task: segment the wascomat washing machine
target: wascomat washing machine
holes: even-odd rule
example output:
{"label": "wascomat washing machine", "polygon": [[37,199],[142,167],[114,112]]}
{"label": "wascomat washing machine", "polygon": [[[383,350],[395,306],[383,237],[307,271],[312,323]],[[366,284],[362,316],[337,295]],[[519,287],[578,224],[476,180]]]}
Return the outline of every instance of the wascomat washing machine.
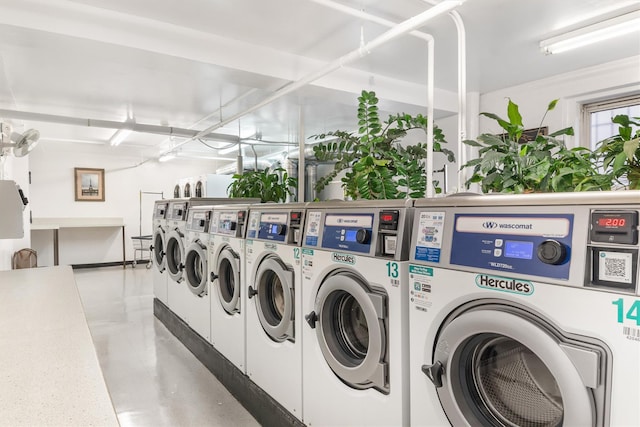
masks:
{"label": "wascomat washing machine", "polygon": [[640,193],[636,191],[553,194],[464,196],[416,201],[409,278],[411,409],[411,425],[499,426],[640,426],[640,299],[638,270]]}
{"label": "wascomat washing machine", "polygon": [[304,204],[276,204],[272,205],[252,205],[250,209],[245,248],[246,282],[246,358],[247,376],[298,419],[302,419],[302,394],[301,299],[300,278],[301,244],[305,213]]}
{"label": "wascomat washing machine", "polygon": [[407,426],[409,420],[408,371],[408,289],[407,272],[412,216],[411,201],[387,200],[371,202],[327,202],[308,205],[302,253],[302,310],[305,317],[302,334],[303,360],[303,417],[306,424],[314,426]]}
{"label": "wascomat washing machine", "polygon": [[245,337],[245,306],[243,285],[245,273],[244,266],[244,238],[249,205],[241,205],[219,206],[215,207],[210,225],[210,237],[208,250],[211,290],[211,343],[217,350],[244,373],[246,372]]}
{"label": "wascomat washing machine", "polygon": [[166,272],[166,266],[165,247],[167,227],[166,219],[169,203],[167,200],[159,200],[154,203],[154,210],[152,224],[153,233],[151,249],[152,257],[152,261],[155,266],[153,270],[153,276],[154,296],[167,306],[167,286],[168,275]]}
{"label": "wascomat washing machine", "polygon": [[185,235],[188,210],[192,207],[199,206],[246,201],[248,199],[206,198],[192,198],[190,199],[175,199],[169,201],[169,210],[167,216],[167,226],[168,230],[165,247],[165,252],[167,267],[167,272],[169,276],[168,285],[168,307],[177,315],[184,320],[186,315],[186,312],[189,308],[188,303],[192,298],[191,292],[184,282],[185,252],[185,248],[187,244]]}
{"label": "wascomat washing machine", "polygon": [[185,240],[186,240],[184,262],[184,270],[183,275],[185,280],[186,288],[185,292],[189,293],[185,295],[186,305],[183,320],[196,332],[206,340],[210,342],[211,329],[209,284],[208,277],[209,273],[208,258],[208,251],[210,220],[213,206],[194,206],[189,208],[187,218]]}
{"label": "wascomat washing machine", "polygon": [[169,209],[167,215],[167,233],[165,243],[166,270],[168,274],[167,297],[167,305],[175,314],[184,319],[185,313],[187,309],[187,291],[186,286],[182,283],[184,279],[183,275],[184,265],[186,223],[189,201],[185,199],[177,199],[169,202]]}

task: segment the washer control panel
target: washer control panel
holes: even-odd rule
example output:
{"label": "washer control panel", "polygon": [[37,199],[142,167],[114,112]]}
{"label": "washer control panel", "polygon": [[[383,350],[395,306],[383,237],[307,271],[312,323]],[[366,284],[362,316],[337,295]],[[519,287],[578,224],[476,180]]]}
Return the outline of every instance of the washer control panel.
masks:
{"label": "washer control panel", "polygon": [[186,229],[190,231],[203,232],[208,232],[209,227],[209,223],[211,211],[203,209],[193,209],[193,208],[189,211],[187,220]]}
{"label": "washer control panel", "polygon": [[294,208],[290,210],[280,210],[251,211],[249,215],[249,220],[246,238],[277,242],[299,246],[301,242],[301,237],[305,214],[305,210]]}
{"label": "washer control panel", "polygon": [[573,225],[574,218],[572,214],[455,214],[451,246],[451,264],[472,267],[565,280],[569,279]]}
{"label": "washer control panel", "polygon": [[170,219],[179,221],[183,221],[186,219],[187,209],[187,202],[183,201],[179,202],[174,202],[170,203],[169,208],[167,215],[167,219]]}
{"label": "washer control panel", "polygon": [[322,237],[322,247],[331,249],[342,250],[364,253],[369,253],[373,228],[374,214],[357,214],[327,213],[325,217],[324,226],[324,231]]}
{"label": "washer control panel", "polygon": [[153,218],[156,219],[165,219],[167,213],[168,203],[166,202],[156,202],[155,207]]}
{"label": "washer control panel", "polygon": [[244,233],[247,211],[245,210],[232,210],[218,211],[214,210],[212,218],[209,232],[213,234],[218,234],[233,237],[244,237]]}

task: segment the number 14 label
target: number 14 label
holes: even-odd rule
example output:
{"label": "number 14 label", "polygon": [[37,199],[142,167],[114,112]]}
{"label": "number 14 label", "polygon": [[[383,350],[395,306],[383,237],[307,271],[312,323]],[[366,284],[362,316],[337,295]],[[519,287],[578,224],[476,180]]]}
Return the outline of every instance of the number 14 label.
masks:
{"label": "number 14 label", "polygon": [[613,305],[617,306],[617,322],[622,323],[626,320],[635,321],[636,325],[640,327],[640,300],[635,300],[630,307],[624,307],[624,298],[619,298],[618,300],[612,301]]}

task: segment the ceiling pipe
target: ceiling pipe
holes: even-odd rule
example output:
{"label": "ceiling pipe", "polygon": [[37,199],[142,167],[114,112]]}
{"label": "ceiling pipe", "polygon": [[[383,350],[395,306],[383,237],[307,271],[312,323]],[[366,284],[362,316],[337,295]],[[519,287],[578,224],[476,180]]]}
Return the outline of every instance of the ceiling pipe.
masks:
{"label": "ceiling pipe", "polygon": [[[458,36],[458,83],[459,103],[458,126],[458,161],[460,166],[467,164],[467,150],[463,142],[467,137],[467,95],[466,56],[466,33],[464,24],[460,15],[456,10],[449,13],[456,25]],[[460,191],[466,180],[466,168],[458,167],[458,191]]]}
{"label": "ceiling pipe", "polygon": [[116,121],[92,119],[28,112],[13,110],[0,109],[0,116],[20,120],[42,122],[111,129],[123,129],[135,132],[172,136],[175,137],[195,139],[197,138],[228,142],[239,142],[239,137],[232,135],[213,133],[203,133],[199,131],[188,129],[156,125],[143,124],[130,121],[120,122]]}
{"label": "ceiling pipe", "polygon": [[413,30],[434,18],[450,11],[464,3],[467,0],[444,0],[435,6],[415,16],[404,21],[376,38],[353,51],[344,55],[339,58],[315,71],[308,74],[299,79],[288,84],[275,91],[273,94],[262,101],[202,131],[201,133],[190,139],[182,142],[177,145],[173,149],[185,144],[191,140],[196,139],[230,123],[267,105],[288,94],[342,67],[349,63],[368,55],[371,51],[388,42],[400,36]]}
{"label": "ceiling pipe", "polygon": [[[453,10],[449,13],[456,26],[458,38],[458,133],[458,138],[457,142],[458,154],[458,161],[459,165],[464,165],[467,161],[467,151],[463,142],[467,137],[467,84],[466,61],[466,32],[464,24],[460,15],[457,11]],[[466,180],[466,169],[458,168],[458,191],[460,191]],[[438,3],[433,0],[422,0],[426,3],[433,5]]]}
{"label": "ceiling pipe", "polygon": [[[434,78],[435,71],[434,60],[434,56],[435,44],[433,36],[429,34],[415,30],[407,32],[408,34],[423,40],[427,42],[427,119],[427,139],[426,143],[427,147],[426,174],[426,197],[433,197],[433,146],[434,132],[433,134],[434,100],[435,87]],[[388,27],[395,27],[398,23],[364,12],[364,11],[345,6],[332,0],[310,0],[313,2],[356,17]]]}

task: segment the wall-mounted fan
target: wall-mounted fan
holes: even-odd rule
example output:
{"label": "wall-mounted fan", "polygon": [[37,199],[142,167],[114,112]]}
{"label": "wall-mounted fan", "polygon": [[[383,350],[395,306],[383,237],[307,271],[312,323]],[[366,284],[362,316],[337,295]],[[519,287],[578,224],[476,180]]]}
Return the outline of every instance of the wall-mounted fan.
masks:
{"label": "wall-mounted fan", "polygon": [[11,132],[11,127],[5,124],[0,124],[0,133],[1,137],[0,142],[0,155],[2,155],[5,148],[12,148],[13,154],[17,157],[21,157],[25,156],[36,146],[40,136],[40,132],[34,129],[30,129],[21,134],[17,132]]}

